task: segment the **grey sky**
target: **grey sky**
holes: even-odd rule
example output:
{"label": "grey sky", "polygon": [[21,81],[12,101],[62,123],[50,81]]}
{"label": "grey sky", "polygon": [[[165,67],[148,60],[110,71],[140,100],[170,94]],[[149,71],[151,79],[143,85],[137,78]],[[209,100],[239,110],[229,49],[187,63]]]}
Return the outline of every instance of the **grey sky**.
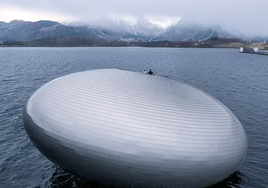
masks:
{"label": "grey sky", "polygon": [[14,19],[34,20],[35,19],[53,19],[57,21],[65,21],[79,19],[82,21],[87,21],[99,15],[108,15],[117,14],[135,16],[148,16],[157,17],[161,16],[170,17],[181,17],[192,22],[208,24],[218,24],[228,31],[249,35],[257,35],[268,36],[268,0],[186,0],[166,0],[162,1],[150,0],[77,0],[73,1],[59,0],[0,0],[0,20],[7,21]]}

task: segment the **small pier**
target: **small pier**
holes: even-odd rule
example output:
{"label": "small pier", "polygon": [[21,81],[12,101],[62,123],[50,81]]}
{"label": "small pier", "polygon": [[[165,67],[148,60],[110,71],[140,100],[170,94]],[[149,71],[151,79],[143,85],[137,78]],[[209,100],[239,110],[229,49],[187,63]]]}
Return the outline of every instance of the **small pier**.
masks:
{"label": "small pier", "polygon": [[268,51],[259,51],[259,49],[257,48],[245,48],[241,47],[239,52],[242,53],[259,54],[257,55],[268,55]]}

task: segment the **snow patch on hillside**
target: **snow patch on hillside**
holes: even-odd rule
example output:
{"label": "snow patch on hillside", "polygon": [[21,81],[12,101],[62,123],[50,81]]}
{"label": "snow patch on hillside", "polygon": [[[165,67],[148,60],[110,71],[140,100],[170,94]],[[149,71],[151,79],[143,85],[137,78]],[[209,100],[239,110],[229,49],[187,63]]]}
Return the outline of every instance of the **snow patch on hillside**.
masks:
{"label": "snow patch on hillside", "polygon": [[151,23],[155,25],[164,29],[168,28],[169,27],[175,25],[179,22],[181,18],[179,17],[164,17],[166,16],[160,17],[155,17],[149,16],[145,18]]}

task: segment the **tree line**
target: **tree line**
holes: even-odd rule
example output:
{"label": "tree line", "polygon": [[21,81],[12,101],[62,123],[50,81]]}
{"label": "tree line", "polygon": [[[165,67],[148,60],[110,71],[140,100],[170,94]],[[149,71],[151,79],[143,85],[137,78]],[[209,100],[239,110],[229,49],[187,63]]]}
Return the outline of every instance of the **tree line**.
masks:
{"label": "tree line", "polygon": [[234,43],[235,42],[246,43],[242,40],[237,38],[226,38],[212,37],[205,41],[196,41],[192,40],[182,41],[152,41],[148,42],[142,41],[129,42],[125,41],[113,40],[98,39],[83,37],[71,37],[65,36],[67,37],[56,37],[46,38],[29,41],[7,41],[2,43],[1,46],[12,47],[18,46],[25,47],[81,47],[86,46],[84,47],[105,46],[109,47],[118,46],[130,46],[153,47],[217,47],[217,45],[222,44]]}

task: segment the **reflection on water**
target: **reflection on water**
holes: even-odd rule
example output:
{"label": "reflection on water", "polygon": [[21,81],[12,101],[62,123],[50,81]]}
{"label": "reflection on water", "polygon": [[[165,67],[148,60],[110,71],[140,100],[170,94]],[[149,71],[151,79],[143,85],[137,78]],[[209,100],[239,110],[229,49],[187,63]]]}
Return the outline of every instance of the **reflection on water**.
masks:
{"label": "reflection on water", "polygon": [[[109,186],[109,187],[97,182],[93,182],[80,176],[76,175],[73,174],[69,172],[55,166],[54,165],[55,171],[52,176],[51,181],[51,187],[54,188],[63,188],[67,187],[80,188],[115,188]],[[239,171],[237,171],[221,182],[212,186],[206,188],[240,188],[240,187],[243,183],[243,179],[244,175]]]}
{"label": "reflection on water", "polygon": [[55,166],[54,165],[55,171],[52,176],[51,181],[52,184],[51,185],[52,188],[64,188],[68,187],[77,188],[113,188],[102,185],[101,183],[91,181],[80,176],[76,175],[75,175],[72,173],[64,170]]}
{"label": "reflection on water", "polygon": [[237,171],[231,175],[227,178],[221,182],[215,185],[208,187],[211,188],[238,188],[244,183],[243,179],[244,175],[239,171]]}

